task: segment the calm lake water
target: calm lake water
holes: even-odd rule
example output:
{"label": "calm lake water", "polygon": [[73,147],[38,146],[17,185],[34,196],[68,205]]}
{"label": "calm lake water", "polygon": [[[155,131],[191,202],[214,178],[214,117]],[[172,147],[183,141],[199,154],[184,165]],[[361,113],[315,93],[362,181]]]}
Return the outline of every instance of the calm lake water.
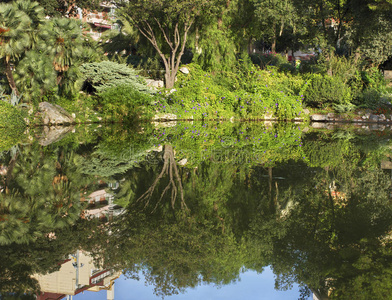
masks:
{"label": "calm lake water", "polygon": [[392,158],[392,134],[390,128],[345,128],[315,129],[300,124],[240,123],[196,123],[179,122],[174,124],[118,126],[92,126],[62,129],[57,132],[43,128],[29,133],[20,144],[0,153],[0,299],[229,299],[351,299],[390,299],[392,292],[392,204],[391,200]]}

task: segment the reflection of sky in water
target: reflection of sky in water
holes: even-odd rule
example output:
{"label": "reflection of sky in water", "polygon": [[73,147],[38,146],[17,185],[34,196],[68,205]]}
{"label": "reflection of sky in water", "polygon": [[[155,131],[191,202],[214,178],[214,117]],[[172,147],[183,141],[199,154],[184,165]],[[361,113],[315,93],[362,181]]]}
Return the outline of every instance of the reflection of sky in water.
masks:
{"label": "reflection of sky in water", "polygon": [[[270,268],[266,268],[262,274],[258,274],[254,271],[250,271],[240,274],[240,281],[233,284],[224,286],[217,288],[212,285],[201,285],[194,289],[187,289],[186,293],[166,297],[163,299],[176,300],[197,300],[201,299],[205,300],[228,299],[248,299],[246,300],[259,299],[271,300],[275,299],[284,300],[292,300],[298,299],[300,295],[298,285],[294,285],[293,290],[283,291],[278,291],[274,289],[274,275]],[[161,299],[153,294],[153,286],[145,286],[144,281],[144,277],[140,275],[141,281],[126,279],[123,275],[115,281],[115,300],[138,300]],[[97,292],[85,292],[74,297],[75,300],[106,300],[106,291]]]}

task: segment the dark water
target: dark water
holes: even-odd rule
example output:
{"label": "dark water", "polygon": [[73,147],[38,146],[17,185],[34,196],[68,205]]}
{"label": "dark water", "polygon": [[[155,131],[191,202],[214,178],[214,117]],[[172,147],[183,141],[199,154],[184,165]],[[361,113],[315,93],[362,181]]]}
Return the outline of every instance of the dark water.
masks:
{"label": "dark water", "polygon": [[48,142],[48,132],[30,134],[36,137],[0,153],[0,299],[62,299],[72,295],[76,299],[262,299],[309,299],[313,296],[322,299],[390,299],[392,274],[391,132],[354,129],[315,130],[296,124],[233,123],[178,123],[172,127],[156,127],[146,124],[130,126],[86,127],[76,128],[54,142]]}

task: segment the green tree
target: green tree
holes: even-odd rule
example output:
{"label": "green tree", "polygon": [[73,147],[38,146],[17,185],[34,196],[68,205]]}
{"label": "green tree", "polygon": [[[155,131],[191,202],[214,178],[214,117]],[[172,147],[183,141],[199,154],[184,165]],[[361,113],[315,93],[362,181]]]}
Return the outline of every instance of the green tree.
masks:
{"label": "green tree", "polygon": [[116,2],[119,7],[118,12],[121,19],[136,27],[145,38],[150,42],[161,58],[164,64],[165,70],[165,84],[166,88],[172,88],[174,84],[176,75],[184,52],[190,29],[196,18],[203,11],[208,11],[214,1],[200,1],[178,0],[169,2],[161,0],[152,1],[139,0],[137,1],[118,1]]}
{"label": "green tree", "polygon": [[350,45],[358,58],[361,56],[367,59],[370,64],[376,67],[381,63],[388,59],[388,57],[392,55],[392,50],[390,46],[392,37],[389,30],[392,28],[391,15],[391,5],[386,2],[381,3],[377,1],[356,0],[352,2],[352,22],[350,23],[349,40]]}
{"label": "green tree", "polygon": [[25,52],[25,51],[31,47],[31,35],[29,34],[30,26],[32,22],[28,15],[22,11],[21,12],[15,4],[0,4],[0,58],[3,62],[5,66],[5,73],[11,90],[17,95],[19,94],[17,87],[15,83],[13,74],[12,67]]}
{"label": "green tree", "polygon": [[55,79],[57,74],[53,67],[52,61],[50,57],[37,50],[30,50],[19,63],[15,73],[15,84],[19,87],[19,91],[23,93],[23,100],[28,101],[40,101],[44,95],[47,95],[53,93],[57,93],[58,87]]}
{"label": "green tree", "polygon": [[269,1],[261,0],[254,0],[253,3],[255,9],[255,13],[259,22],[261,22],[262,31],[261,31],[263,38],[267,39],[271,44],[271,51],[276,53],[276,45],[278,36],[282,36],[284,31],[285,27],[290,26],[295,16],[295,9],[291,0],[280,1],[280,0]]}
{"label": "green tree", "polygon": [[62,87],[68,84],[70,88],[77,78],[78,69],[77,68],[84,51],[83,46],[83,36],[80,21],[72,19],[62,18],[55,18],[46,23],[40,34],[44,42],[43,46],[50,57],[51,57],[54,69],[57,73],[56,82],[61,92]]}

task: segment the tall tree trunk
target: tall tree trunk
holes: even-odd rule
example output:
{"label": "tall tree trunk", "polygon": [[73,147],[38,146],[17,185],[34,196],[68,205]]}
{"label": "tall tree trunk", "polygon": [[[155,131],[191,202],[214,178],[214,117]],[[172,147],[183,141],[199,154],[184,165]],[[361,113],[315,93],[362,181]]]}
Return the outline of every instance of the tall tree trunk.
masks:
{"label": "tall tree trunk", "polygon": [[355,51],[355,56],[354,61],[356,65],[357,63],[361,57],[361,53],[360,55],[361,50],[359,46]]}
{"label": "tall tree trunk", "polygon": [[247,51],[249,55],[252,54],[254,49],[253,44],[253,38],[251,37],[249,37],[247,45]]}
{"label": "tall tree trunk", "polygon": [[166,70],[165,77],[165,86],[168,90],[169,89],[173,88],[175,81],[175,75],[177,72],[178,71],[173,72],[175,71]]}
{"label": "tall tree trunk", "polygon": [[276,24],[274,24],[273,27],[273,38],[271,46],[271,52],[274,53],[276,52],[276,42],[277,38],[276,31]]}
{"label": "tall tree trunk", "polygon": [[5,71],[7,79],[9,83],[9,85],[13,92],[18,96],[19,96],[19,93],[15,83],[11,67],[11,65],[10,61],[6,59],[5,63],[6,69]]}

